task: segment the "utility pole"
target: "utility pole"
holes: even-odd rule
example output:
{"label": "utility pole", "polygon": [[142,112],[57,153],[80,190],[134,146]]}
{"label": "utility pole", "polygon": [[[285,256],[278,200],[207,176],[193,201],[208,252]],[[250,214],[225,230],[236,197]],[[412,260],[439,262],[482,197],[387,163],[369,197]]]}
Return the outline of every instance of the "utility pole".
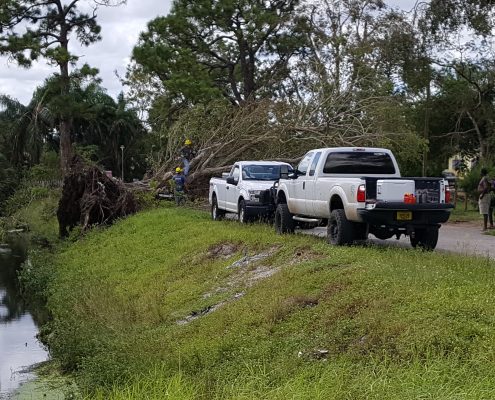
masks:
{"label": "utility pole", "polygon": [[124,182],[124,147],[125,149],[124,145],[122,145],[120,146],[121,152],[121,169],[122,167],[121,176],[122,182]]}
{"label": "utility pole", "polygon": [[424,138],[427,143],[428,148],[425,148],[423,152],[422,169],[422,176],[425,177],[427,172],[428,153],[429,149],[429,142],[430,116],[430,111],[429,106],[430,108],[431,86],[431,82],[429,79],[426,89],[425,117],[424,124]]}

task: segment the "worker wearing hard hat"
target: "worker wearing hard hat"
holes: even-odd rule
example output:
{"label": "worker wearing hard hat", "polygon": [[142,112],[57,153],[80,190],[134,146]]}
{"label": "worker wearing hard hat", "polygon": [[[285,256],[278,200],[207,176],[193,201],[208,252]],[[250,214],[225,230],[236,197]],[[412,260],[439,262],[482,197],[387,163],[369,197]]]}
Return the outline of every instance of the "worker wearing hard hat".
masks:
{"label": "worker wearing hard hat", "polygon": [[172,179],[174,183],[174,193],[176,204],[179,205],[183,202],[184,198],[184,192],[186,179],[183,173],[183,170],[179,167],[178,166],[175,170],[175,174],[173,175]]}
{"label": "worker wearing hard hat", "polygon": [[193,148],[192,146],[192,142],[190,139],[186,139],[184,143],[184,147],[181,149],[180,156],[181,156],[184,167],[184,176],[186,176],[189,174],[190,164],[191,160],[195,157],[196,153]]}

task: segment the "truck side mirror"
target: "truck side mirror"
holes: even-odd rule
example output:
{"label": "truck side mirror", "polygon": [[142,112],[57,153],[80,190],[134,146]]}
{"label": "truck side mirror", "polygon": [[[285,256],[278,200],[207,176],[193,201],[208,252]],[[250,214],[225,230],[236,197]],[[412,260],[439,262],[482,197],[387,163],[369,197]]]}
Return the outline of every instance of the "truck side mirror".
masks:
{"label": "truck side mirror", "polygon": [[281,165],[280,168],[280,179],[289,179],[289,167],[286,165]]}
{"label": "truck side mirror", "polygon": [[238,181],[232,176],[228,176],[230,177],[227,177],[226,182],[227,184],[236,185],[237,185]]}

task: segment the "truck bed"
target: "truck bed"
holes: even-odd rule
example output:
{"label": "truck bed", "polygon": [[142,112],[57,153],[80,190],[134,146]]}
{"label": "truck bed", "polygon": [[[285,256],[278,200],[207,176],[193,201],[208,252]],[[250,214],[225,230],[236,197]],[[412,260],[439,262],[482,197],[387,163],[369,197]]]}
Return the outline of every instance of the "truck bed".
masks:
{"label": "truck bed", "polygon": [[372,201],[377,199],[377,181],[382,179],[389,180],[411,180],[415,182],[415,187],[417,202],[421,204],[430,203],[439,203],[440,199],[441,181],[442,183],[443,178],[420,177],[380,178],[381,177],[361,177],[366,183],[366,197],[367,201]]}

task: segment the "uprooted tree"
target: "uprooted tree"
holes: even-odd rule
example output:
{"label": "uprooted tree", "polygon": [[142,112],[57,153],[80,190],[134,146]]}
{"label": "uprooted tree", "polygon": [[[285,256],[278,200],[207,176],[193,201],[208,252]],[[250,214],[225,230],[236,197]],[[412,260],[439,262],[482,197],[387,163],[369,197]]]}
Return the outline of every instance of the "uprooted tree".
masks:
{"label": "uprooted tree", "polygon": [[119,218],[135,213],[137,209],[137,204],[134,196],[121,182],[111,179],[98,168],[85,162],[80,157],[75,156],[70,164],[70,168],[64,178],[63,189],[57,212],[60,237],[67,237],[70,230],[80,224],[83,231],[95,225],[108,224]]}

